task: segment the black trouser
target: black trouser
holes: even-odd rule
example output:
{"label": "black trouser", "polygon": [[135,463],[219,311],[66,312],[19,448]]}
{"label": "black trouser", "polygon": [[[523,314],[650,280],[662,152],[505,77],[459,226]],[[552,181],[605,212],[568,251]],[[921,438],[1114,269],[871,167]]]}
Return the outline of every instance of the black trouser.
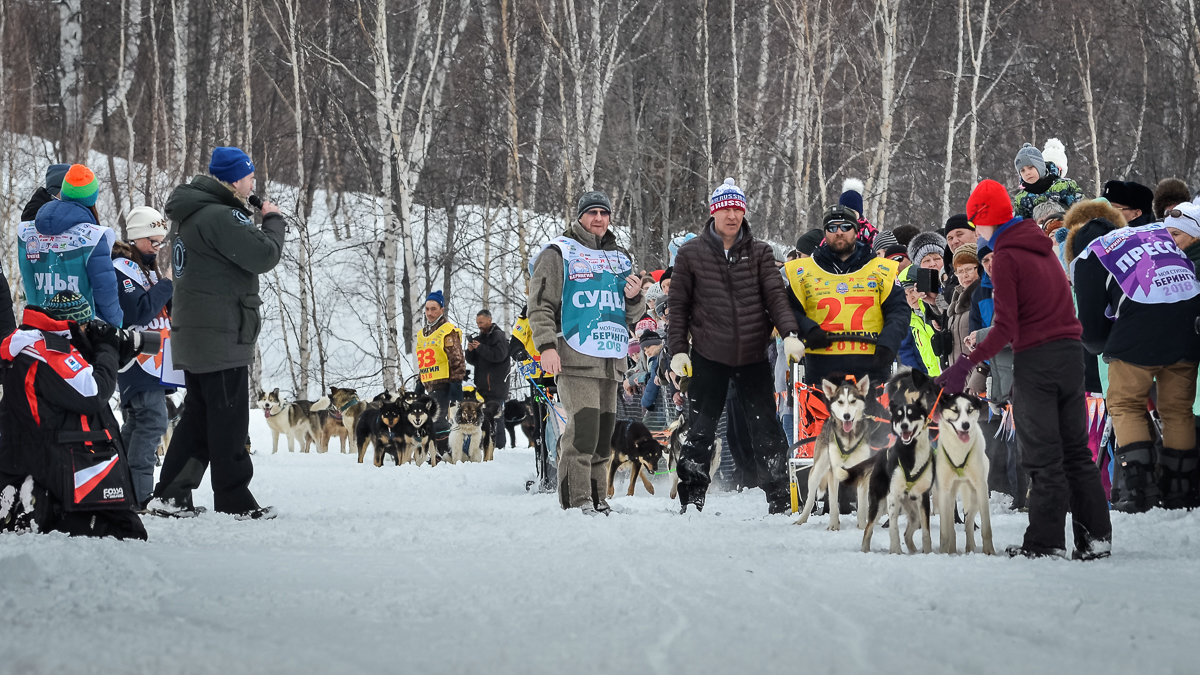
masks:
{"label": "black trouser", "polygon": [[211,463],[211,483],[214,495],[214,509],[219,512],[240,513],[252,510],[259,506],[248,487],[253,475],[253,466],[246,448],[249,414],[248,369],[244,366],[210,373],[184,372],[187,392],[181,417],[165,455],[159,481],[154,493],[155,497],[190,504],[192,490],[198,487],[205,472]]}
{"label": "black trouser", "polygon": [[736,394],[733,398],[743,419],[751,422],[748,426],[749,461],[753,461],[753,470],[747,472],[758,477],[759,484],[764,490],[772,510],[781,509],[790,503],[786,465],[787,443],[775,411],[772,368],[767,360],[743,366],[731,366],[711,361],[693,351],[691,355],[693,372],[688,389],[689,427],[677,471],[682,495],[702,496],[708,487],[713,442],[717,425],[726,401],[729,385],[733,385]]}
{"label": "black trouser", "polygon": [[1035,551],[1064,549],[1066,512],[1071,511],[1076,548],[1086,548],[1089,539],[1104,539],[1112,537],[1109,514],[1098,471],[1088,446],[1086,402],[1083,387],[1084,371],[1081,342],[1074,340],[1060,340],[1016,353],[1014,361],[1013,400],[1015,423],[1023,464],[1028,473],[1031,487],[1028,501],[1029,523],[1024,539],[1024,548]]}
{"label": "black trouser", "polygon": [[734,461],[735,466],[734,477],[735,489],[760,487],[750,440],[750,429],[742,413],[735,388],[731,385],[728,390],[725,404],[727,449]]}

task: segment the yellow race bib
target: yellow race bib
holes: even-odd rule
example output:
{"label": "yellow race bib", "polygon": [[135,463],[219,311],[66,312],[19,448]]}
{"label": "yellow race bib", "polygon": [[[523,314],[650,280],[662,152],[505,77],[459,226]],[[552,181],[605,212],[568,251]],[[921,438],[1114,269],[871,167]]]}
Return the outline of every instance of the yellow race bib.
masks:
{"label": "yellow race bib", "polygon": [[416,342],[416,354],[418,371],[421,382],[430,382],[449,378],[449,364],[444,344],[446,336],[458,328],[448,321],[427,336],[423,332],[418,335]]}
{"label": "yellow race bib", "polygon": [[[789,261],[785,266],[786,276],[791,290],[802,304],[807,316],[820,324],[821,328],[831,335],[832,346],[822,349],[806,349],[807,353],[826,354],[870,355],[875,353],[875,342],[883,326],[882,304],[893,290],[898,272],[898,263],[878,257],[858,270],[847,274],[834,274],[823,269],[810,258]],[[857,336],[870,341],[856,341]]]}

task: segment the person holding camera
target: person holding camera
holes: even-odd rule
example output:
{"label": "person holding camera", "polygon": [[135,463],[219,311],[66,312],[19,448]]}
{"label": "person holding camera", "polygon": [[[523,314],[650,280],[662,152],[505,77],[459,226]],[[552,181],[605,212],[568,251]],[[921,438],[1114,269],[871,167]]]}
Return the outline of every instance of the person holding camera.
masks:
{"label": "person holding camera", "polygon": [[166,203],[166,214],[176,226],[171,258],[174,283],[171,319],[172,365],[183,370],[187,393],[181,419],[164,458],[158,484],[149,507],[153,514],[178,517],[197,514],[191,496],[211,463],[215,510],[245,519],[274,518],[274,508],[260,506],[249,489],[254,470],[245,444],[249,422],[249,365],[253,362],[255,343],[261,329],[259,275],[268,272],[280,261],[286,223],[274,203],[261,202],[262,227],[255,226],[249,201],[255,186],[254,166],[243,150],[220,146],[213,151],[207,173],[175,189]]}
{"label": "person holding camera", "polygon": [[116,328],[100,320],[89,320],[93,310],[79,293],[64,290],[45,300],[42,307],[26,306],[20,327],[0,343],[0,378],[6,395],[0,400],[0,530],[45,532],[57,531],[72,535],[146,540],[147,532],[134,510],[138,505],[133,492],[128,464],[117,422],[108,402],[115,388],[119,366],[134,355],[129,344],[123,344]]}
{"label": "person holding camera", "polygon": [[170,328],[169,305],[173,291],[171,278],[160,278],[156,270],[157,254],[163,244],[168,231],[163,214],[150,206],[140,206],[130,210],[126,217],[127,241],[116,243],[113,248],[113,264],[117,274],[119,296],[126,329],[158,333],[157,349],[148,354],[139,354],[132,365],[121,372],[118,378],[123,422],[121,432],[129,457],[134,489],[138,504],[143,507],[149,502],[153,489],[157,447],[168,426],[166,400],[167,386],[162,383],[162,349]]}
{"label": "person holding camera", "polygon": [[902,292],[895,292],[899,265],[891,259],[877,257],[868,245],[858,239],[859,216],[854,210],[839,205],[828,208],[822,219],[826,244],[817,248],[811,257],[794,260],[785,264],[785,276],[792,292],[789,296],[806,346],[805,383],[819,388],[822,379],[840,381],[846,374],[859,378],[868,376],[873,387],[886,381],[901,343],[908,332],[910,312]]}
{"label": "person holding camera", "polygon": [[[482,309],[477,313],[476,322],[479,333],[471,338],[467,343],[465,356],[466,362],[474,366],[474,381],[477,393],[483,397],[485,403],[491,402],[496,404],[496,410],[500,411],[508,397],[509,389],[507,380],[510,368],[509,353],[509,339],[500,327],[494,324],[489,310]],[[503,426],[497,423],[497,417],[489,420],[492,427],[492,437],[496,448],[504,448],[506,437]]]}

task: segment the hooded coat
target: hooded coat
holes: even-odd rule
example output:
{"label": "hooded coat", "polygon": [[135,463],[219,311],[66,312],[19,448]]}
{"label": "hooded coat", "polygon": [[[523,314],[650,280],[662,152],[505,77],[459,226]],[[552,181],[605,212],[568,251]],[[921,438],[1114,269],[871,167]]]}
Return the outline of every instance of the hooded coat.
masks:
{"label": "hooded coat", "polygon": [[261,328],[259,285],[258,275],[272,270],[280,259],[286,223],[278,213],[264,216],[261,229],[254,224],[249,207],[225,184],[210,176],[198,175],[189,183],[176,188],[166,203],[165,213],[175,226],[172,254],[174,285],[172,313],[172,353],[175,367],[195,373],[209,373],[249,365],[253,362],[255,342]]}
{"label": "hooded coat", "polygon": [[[39,208],[34,218],[32,231],[28,227],[28,220],[23,223],[20,230],[22,254],[20,261],[26,296],[32,304],[40,304],[62,290],[78,291],[92,307],[95,316],[115,326],[122,326],[123,316],[117,295],[117,282],[111,259],[111,250],[117,236],[109,227],[99,226],[94,210],[77,202],[53,200]],[[53,288],[47,288],[45,278],[51,278]]]}

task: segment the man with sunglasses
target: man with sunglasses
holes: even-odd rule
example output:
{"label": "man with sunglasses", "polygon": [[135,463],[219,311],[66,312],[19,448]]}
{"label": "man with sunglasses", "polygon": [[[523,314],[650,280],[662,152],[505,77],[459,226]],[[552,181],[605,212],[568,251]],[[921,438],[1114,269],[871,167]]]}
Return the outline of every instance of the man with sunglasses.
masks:
{"label": "man with sunglasses", "polygon": [[577,201],[577,218],[562,235],[544,244],[533,263],[528,301],[528,315],[534,345],[540,354],[540,367],[547,375],[556,376],[557,392],[566,410],[566,425],[559,441],[557,475],[560,506],[564,509],[578,509],[586,515],[610,514],[611,508],[606,499],[611,438],[615,427],[618,386],[626,374],[630,329],[646,311],[640,276],[634,270],[630,255],[618,246],[610,227],[612,206],[605,192],[588,191]]}
{"label": "man with sunglasses", "polygon": [[756,484],[765,490],[769,514],[790,512],[786,437],[776,415],[772,369],[766,353],[776,327],[783,338],[786,357],[798,360],[804,353],[770,245],[754,238],[746,217],[747,201],[745,193],[729,177],[710,196],[710,217],[699,235],[679,248],[673,272],[673,284],[668,297],[670,321],[667,331],[672,371],[679,377],[691,377],[687,388],[689,427],[677,469],[681,512],[692,506],[701,511],[705,502],[715,432],[732,384],[741,418],[754,421],[748,428],[750,466],[738,466],[747,484]]}
{"label": "man with sunglasses", "polygon": [[869,247],[857,240],[857,214],[842,206],[833,206],[825,212],[822,222],[825,233],[825,245],[817,248],[811,258],[789,262],[785,267],[785,275],[791,289],[791,303],[806,345],[805,382],[817,386],[823,379],[869,376],[872,385],[882,384],[890,374],[893,360],[908,330],[910,312],[903,293],[895,290],[899,267],[896,261],[875,256]]}
{"label": "man with sunglasses", "polygon": [[169,305],[174,290],[169,269],[161,278],[158,273],[157,256],[168,230],[164,216],[151,206],[140,206],[130,210],[126,217],[126,241],[114,244],[112,256],[117,277],[118,297],[123,314],[123,328],[161,333],[159,353],[139,354],[131,365],[118,374],[123,423],[121,432],[127,451],[135,496],[139,506],[144,507],[152,494],[157,446],[167,428],[166,387],[162,382],[162,349],[170,330]]}

